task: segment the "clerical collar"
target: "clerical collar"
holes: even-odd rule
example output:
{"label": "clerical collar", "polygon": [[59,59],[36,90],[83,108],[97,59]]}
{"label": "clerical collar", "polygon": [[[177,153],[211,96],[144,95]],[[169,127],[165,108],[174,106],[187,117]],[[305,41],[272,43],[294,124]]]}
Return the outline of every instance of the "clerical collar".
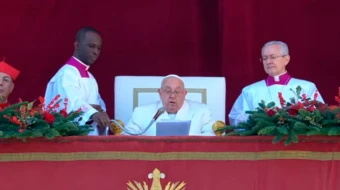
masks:
{"label": "clerical collar", "polygon": [[268,76],[266,80],[266,85],[269,86],[277,84],[282,85],[287,85],[291,78],[292,77],[288,74],[287,70],[286,72],[278,76]]}
{"label": "clerical collar", "polygon": [[85,64],[75,57],[73,55],[67,62],[67,64],[76,67],[79,72],[82,78],[89,78],[89,75],[87,71],[89,68],[89,66]]}

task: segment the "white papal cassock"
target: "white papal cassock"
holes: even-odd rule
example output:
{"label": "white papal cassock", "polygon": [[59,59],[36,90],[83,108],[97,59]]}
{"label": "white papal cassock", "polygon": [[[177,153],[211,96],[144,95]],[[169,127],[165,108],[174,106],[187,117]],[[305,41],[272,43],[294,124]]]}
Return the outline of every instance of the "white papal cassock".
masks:
{"label": "white papal cassock", "polygon": [[[157,121],[162,120],[191,120],[191,125],[189,135],[198,136],[216,136],[212,128],[214,122],[211,112],[206,105],[201,103],[189,100],[185,100],[180,110],[175,114],[168,114],[166,111],[158,117]],[[132,117],[128,123],[125,127],[130,133],[135,134],[141,133],[147,127],[159,108],[163,107],[161,100],[153,103],[135,108]],[[156,136],[156,122],[142,135],[149,136]],[[126,135],[124,132],[121,134]]]}
{"label": "white papal cassock", "polygon": [[[279,92],[282,92],[283,97],[286,101],[290,101],[290,98],[296,98],[295,92],[298,85],[302,88],[301,95],[306,94],[308,99],[309,98],[313,99],[317,88],[315,84],[311,82],[304,80],[293,78],[286,72],[280,76],[274,77],[269,76],[266,80],[260,81],[245,87],[235,102],[233,106],[229,115],[229,121],[231,125],[238,125],[239,122],[243,122],[247,120],[248,116],[245,112],[248,111],[252,111],[259,107],[259,103],[264,100],[266,104],[274,101],[276,106],[281,107],[278,95]],[[324,102],[322,96],[318,91],[317,101]]]}
{"label": "white papal cassock", "polygon": [[[101,98],[98,89],[98,85],[95,79],[92,74],[88,71],[89,67],[76,58],[75,57],[71,57],[64,66],[60,68],[58,72],[52,77],[47,86],[45,94],[45,102],[48,104],[55,96],[59,94],[63,100],[66,98],[68,99],[68,107],[67,112],[75,111],[80,108],[84,113],[79,123],[81,125],[83,125],[90,120],[90,117],[98,111],[89,104],[96,104],[101,106],[104,111],[106,111],[106,106],[104,102]],[[97,125],[94,121],[92,124],[94,130],[88,135],[98,135]],[[60,104],[60,109],[64,108],[63,101]]]}

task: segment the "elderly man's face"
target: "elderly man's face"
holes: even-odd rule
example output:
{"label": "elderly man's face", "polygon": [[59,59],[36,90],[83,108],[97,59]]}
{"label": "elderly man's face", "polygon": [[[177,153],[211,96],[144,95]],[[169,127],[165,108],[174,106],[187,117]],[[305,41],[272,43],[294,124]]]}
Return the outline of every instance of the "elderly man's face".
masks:
{"label": "elderly man's face", "polygon": [[13,90],[14,88],[14,84],[12,78],[8,75],[4,73],[0,72],[0,97],[6,101],[7,101],[7,99],[9,95]]}
{"label": "elderly man's face", "polygon": [[286,70],[286,65],[289,63],[290,57],[289,55],[283,55],[281,50],[281,46],[279,45],[273,45],[266,47],[263,52],[262,59],[262,60],[264,67],[264,69],[268,75],[272,76],[276,76],[281,74],[285,72]]}
{"label": "elderly man's face", "polygon": [[182,106],[184,102],[187,92],[184,88],[184,86],[183,82],[179,79],[175,77],[169,77],[164,80],[161,89],[158,91],[164,107],[167,112],[170,113],[177,113],[177,112]]}

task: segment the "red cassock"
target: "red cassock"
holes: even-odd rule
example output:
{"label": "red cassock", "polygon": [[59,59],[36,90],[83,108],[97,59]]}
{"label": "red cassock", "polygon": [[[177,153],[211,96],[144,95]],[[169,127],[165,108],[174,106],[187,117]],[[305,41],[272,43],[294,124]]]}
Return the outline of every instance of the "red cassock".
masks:
{"label": "red cassock", "polygon": [[0,110],[1,110],[11,105],[7,102],[8,103],[0,103]]}

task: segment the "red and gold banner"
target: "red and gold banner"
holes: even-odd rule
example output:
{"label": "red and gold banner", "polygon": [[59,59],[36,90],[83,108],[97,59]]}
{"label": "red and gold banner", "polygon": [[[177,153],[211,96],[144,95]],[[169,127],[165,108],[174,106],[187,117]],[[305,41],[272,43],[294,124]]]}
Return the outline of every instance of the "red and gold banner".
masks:
{"label": "red and gold banner", "polygon": [[24,189],[73,190],[87,190],[99,189],[104,190],[137,189],[147,190],[169,189],[175,185],[177,189],[198,190],[274,190],[301,190],[340,190],[340,137],[309,137],[301,138],[300,143],[287,146],[271,143],[272,137],[167,137],[147,137],[105,136],[103,137],[69,137],[52,140],[36,139],[25,142],[17,140],[0,140],[0,169],[1,189],[8,190]]}

